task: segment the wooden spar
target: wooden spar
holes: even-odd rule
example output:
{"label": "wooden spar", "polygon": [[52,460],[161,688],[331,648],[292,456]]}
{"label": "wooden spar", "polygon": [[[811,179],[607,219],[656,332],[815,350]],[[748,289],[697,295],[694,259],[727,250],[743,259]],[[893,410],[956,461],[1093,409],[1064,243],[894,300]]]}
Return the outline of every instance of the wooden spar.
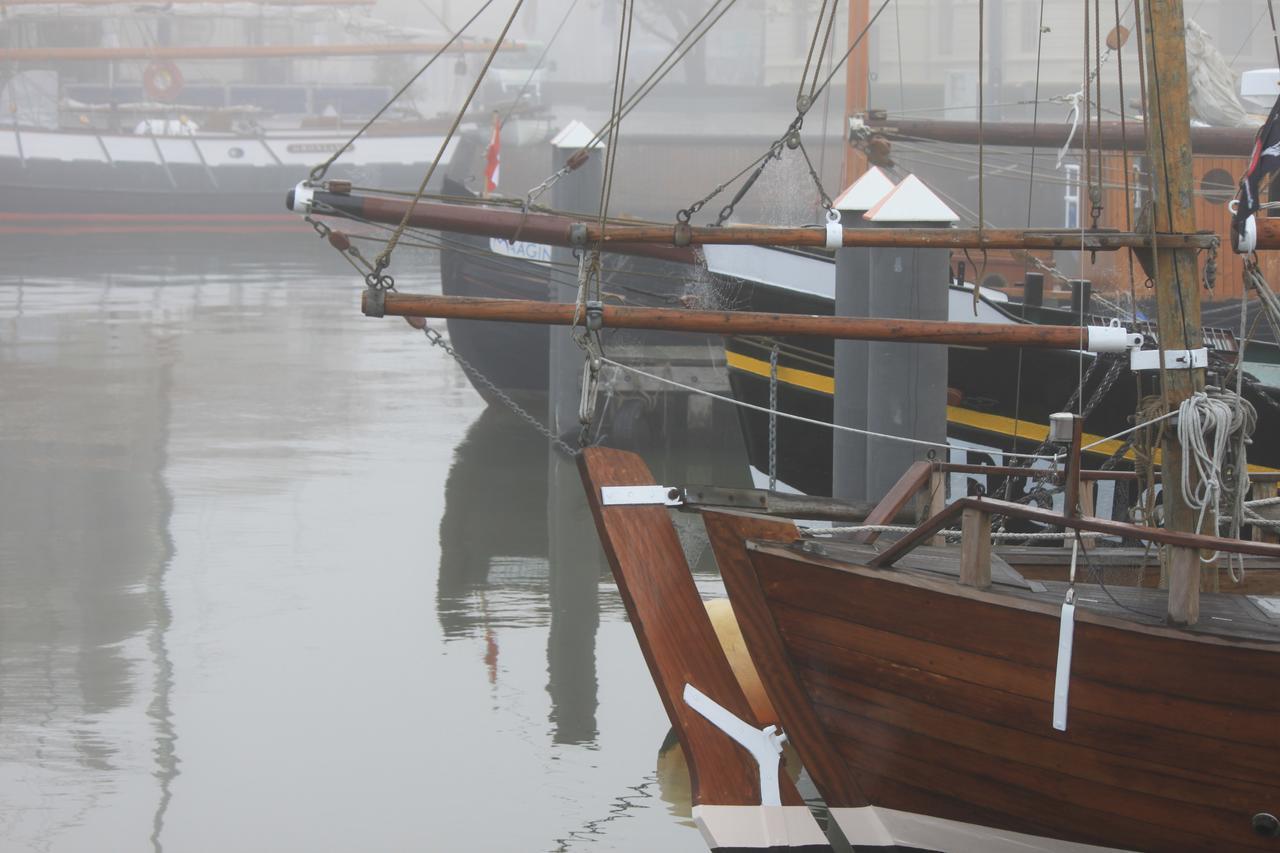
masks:
{"label": "wooden spar", "polygon": [[[977,144],[977,122],[944,120],[902,119],[873,114],[863,119],[867,127],[893,140],[925,140],[961,144]],[[1066,133],[1061,126],[1020,122],[987,123],[984,128],[984,140],[986,145],[1014,147],[1061,147],[1066,141]],[[1192,127],[1189,131],[1192,150],[1199,155],[1231,156],[1245,158],[1251,150],[1256,132],[1255,128],[1214,128]],[[1145,152],[1147,141],[1144,122],[1127,122],[1123,135],[1119,121],[1103,121],[1100,131],[1091,128],[1089,140],[1091,147],[1100,144],[1106,151],[1120,151],[1126,142],[1128,150]],[[1080,149],[1084,142],[1083,134],[1077,134],[1070,139],[1070,148]]]}
{"label": "wooden spar", "polygon": [[[869,70],[869,50],[870,38],[864,38],[852,51],[847,61],[846,72],[846,94],[845,117],[862,114],[867,109]],[[867,159],[865,153],[850,143],[845,139],[841,187],[847,187],[867,171]],[[852,45],[868,25],[870,18],[869,0],[850,0],[848,7],[848,44]]]}
{"label": "wooden spar", "polygon": [[[366,56],[393,55],[426,55],[440,50],[444,43],[387,43],[381,44],[281,45],[164,46],[100,47],[0,48],[0,61],[188,60],[192,61],[267,58]],[[450,52],[489,52],[492,48],[492,42],[473,41],[452,45]],[[519,46],[513,42],[505,47]]]}
{"label": "wooden spar", "polygon": [[[1150,234],[1104,230],[1087,231],[1056,229],[866,228],[843,228],[842,247],[948,248],[953,249],[1023,249],[1108,251],[1149,246],[1153,239]],[[602,232],[598,224],[584,225],[586,244],[602,241],[605,247],[613,242],[674,244],[686,241],[698,245],[759,245],[793,247],[825,247],[827,239],[824,227],[716,226],[688,227],[611,224]],[[1214,234],[1157,233],[1153,241],[1162,248],[1208,248],[1219,240]]]}
{"label": "wooden spar", "polygon": [[[566,247],[573,247],[569,230],[576,220],[558,215],[464,204],[420,201],[413,208],[408,224],[412,227]],[[310,212],[322,215],[334,215],[361,221],[399,225],[410,205],[407,200],[359,194],[317,191],[313,194]],[[624,243],[610,243],[608,249],[610,253],[642,256],[693,265],[696,261],[693,249],[649,244]],[[291,190],[286,204],[289,209],[304,213],[295,204],[295,194]]]}
{"label": "wooden spar", "polygon": [[[729,335],[809,335],[838,339],[914,343],[931,343],[964,346],[1011,346],[1058,349],[1080,349],[1088,346],[1088,327],[863,318],[754,312],[604,306],[601,312],[605,328],[647,329]],[[552,325],[572,325],[577,307],[573,304],[527,300],[406,294],[393,291],[364,291],[361,308],[370,316],[386,315],[513,322]],[[376,306],[376,293],[382,293],[382,312]]]}
{"label": "wooden spar", "polygon": [[[561,246],[584,247],[600,242],[603,251],[619,254],[640,255],[689,264],[695,261],[690,245],[759,245],[793,247],[825,247],[827,231],[822,227],[773,227],[763,226],[687,227],[675,225],[640,225],[617,222],[609,224],[602,235],[597,223],[584,223],[559,215],[458,204],[418,201],[410,215],[409,226]],[[1026,229],[844,228],[842,242],[844,246],[885,246],[907,248],[996,249],[1020,248],[1107,251],[1152,245],[1151,234],[1105,230],[1097,231]],[[398,225],[411,204],[407,200],[362,194],[314,191],[311,212]],[[1164,248],[1206,249],[1219,239],[1213,234],[1159,233],[1154,242]],[[291,192],[287,207],[298,209]]]}
{"label": "wooden spar", "polygon": [[[1151,194],[1156,231],[1190,231],[1194,229],[1193,182],[1183,3],[1179,0],[1149,0],[1142,33],[1147,45],[1148,125],[1160,131],[1149,135],[1147,150],[1153,190]],[[1154,254],[1156,301],[1162,351],[1195,349],[1203,345],[1196,257],[1194,251],[1160,248]],[[1198,551],[1174,545],[1168,548],[1169,588],[1167,619],[1175,625],[1193,624],[1198,620],[1200,563]],[[1166,528],[1174,532],[1199,533],[1197,514],[1187,505],[1180,481],[1184,458],[1175,430],[1166,430],[1162,458]],[[1174,409],[1194,392],[1205,388],[1204,368],[1191,369],[1167,369],[1162,371],[1163,395],[1167,405]]]}

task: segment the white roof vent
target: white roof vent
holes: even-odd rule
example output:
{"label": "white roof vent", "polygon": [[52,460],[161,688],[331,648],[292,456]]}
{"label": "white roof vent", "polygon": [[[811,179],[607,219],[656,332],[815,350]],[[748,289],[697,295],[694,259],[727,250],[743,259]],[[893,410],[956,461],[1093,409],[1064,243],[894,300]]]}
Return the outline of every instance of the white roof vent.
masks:
{"label": "white roof vent", "polygon": [[843,212],[860,212],[869,210],[894,189],[895,184],[880,168],[872,166],[860,177],[833,200],[833,208]]}
{"label": "white roof vent", "polygon": [[921,181],[913,175],[908,175],[901,183],[864,214],[864,219],[873,222],[904,222],[952,223],[958,221],[958,215]]}
{"label": "white roof vent", "polygon": [[592,149],[602,147],[601,141],[592,142],[595,133],[583,123],[577,120],[572,120],[554,136],[551,142],[554,147],[579,150],[591,144]]}

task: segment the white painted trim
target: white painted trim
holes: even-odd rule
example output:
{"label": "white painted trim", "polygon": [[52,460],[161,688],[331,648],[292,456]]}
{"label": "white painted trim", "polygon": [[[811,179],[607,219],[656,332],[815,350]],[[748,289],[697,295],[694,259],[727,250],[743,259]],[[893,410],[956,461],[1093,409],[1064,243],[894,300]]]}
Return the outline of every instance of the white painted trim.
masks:
{"label": "white painted trim", "polygon": [[496,254],[543,265],[551,263],[551,247],[546,244],[535,243],[523,241],[511,241],[501,238],[489,238],[489,250]]}
{"label": "white painted trim", "polygon": [[[1070,676],[1074,634],[1074,604],[1065,601],[1062,606],[1055,678],[1053,713],[1053,729],[1066,732],[1069,698]],[[1073,543],[1073,573],[1076,543]]]}
{"label": "white painted trim", "polygon": [[848,841],[853,845],[880,846],[898,845],[957,853],[1133,853],[1119,848],[1102,847],[1035,836],[939,818],[872,806],[833,808],[831,813]]}
{"label": "white painted trim", "polygon": [[692,810],[692,817],[709,848],[757,848],[813,846],[827,846],[829,842],[806,806],[751,806],[695,805]]}
{"label": "white painted trim", "polygon": [[314,188],[306,181],[302,181],[295,186],[291,206],[292,211],[301,215],[305,216],[311,213],[314,196]]}
{"label": "white painted trim", "polygon": [[781,806],[780,788],[778,779],[781,755],[786,736],[778,732],[777,726],[771,725],[758,729],[735,715],[690,684],[686,682],[682,697],[686,704],[710,722],[723,733],[749,752],[758,764],[760,800],[762,806]]}
{"label": "white painted trim", "polygon": [[833,259],[818,257],[754,246],[711,244],[702,247],[709,272],[755,282],[786,291],[808,294],[831,300],[835,299],[835,267]]}
{"label": "white painted trim", "polygon": [[642,505],[679,506],[683,501],[678,497],[671,497],[671,493],[679,491],[662,485],[644,485],[640,486],[601,486],[601,502],[602,506]]}

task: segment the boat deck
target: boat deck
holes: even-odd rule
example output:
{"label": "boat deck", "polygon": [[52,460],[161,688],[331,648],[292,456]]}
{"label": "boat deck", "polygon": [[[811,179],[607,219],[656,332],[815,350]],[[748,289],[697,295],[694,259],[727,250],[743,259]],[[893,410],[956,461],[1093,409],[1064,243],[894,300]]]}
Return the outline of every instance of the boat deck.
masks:
{"label": "boat deck", "polygon": [[[1280,643],[1280,596],[1268,596],[1202,592],[1200,596],[1200,621],[1186,630],[1196,633],[1232,639]],[[1076,608],[1092,613],[1141,624],[1166,627],[1167,590],[1076,582]],[[1070,584],[1062,581],[1038,581],[1025,578],[994,553],[991,559],[991,591],[1054,606],[1062,604]],[[960,548],[921,546],[902,557],[894,568],[868,570],[901,572],[929,578],[960,578]],[[807,554],[866,569],[866,563],[883,549],[877,546],[831,540],[806,540],[798,547]],[[1083,555],[1080,562],[1081,574],[1088,574]]]}

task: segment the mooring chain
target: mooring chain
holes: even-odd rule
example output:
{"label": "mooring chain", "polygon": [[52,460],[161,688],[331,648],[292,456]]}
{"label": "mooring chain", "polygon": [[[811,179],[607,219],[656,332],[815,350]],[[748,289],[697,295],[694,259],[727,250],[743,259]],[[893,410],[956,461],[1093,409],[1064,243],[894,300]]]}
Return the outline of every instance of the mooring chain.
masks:
{"label": "mooring chain", "polygon": [[534,416],[518,404],[500,388],[453,348],[437,330],[427,326],[423,330],[427,339],[432,345],[440,347],[451,357],[474,379],[482,384],[510,409],[515,414],[525,421],[546,438],[559,450],[571,457],[576,457],[582,453],[580,449],[574,448],[554,433]]}

